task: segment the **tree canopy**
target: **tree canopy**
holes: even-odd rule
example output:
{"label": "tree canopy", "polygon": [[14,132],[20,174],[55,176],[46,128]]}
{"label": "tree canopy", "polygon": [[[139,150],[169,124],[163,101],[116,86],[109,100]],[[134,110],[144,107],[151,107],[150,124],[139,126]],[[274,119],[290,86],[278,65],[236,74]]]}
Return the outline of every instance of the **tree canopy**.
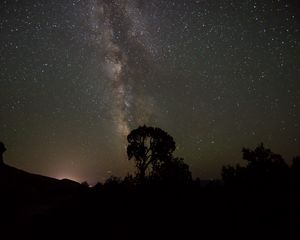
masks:
{"label": "tree canopy", "polygon": [[160,167],[162,163],[171,159],[172,159],[172,152],[176,149],[176,145],[172,137],[166,132],[160,129],[161,128],[148,127],[145,125],[131,131],[127,137],[128,143],[127,150],[128,160],[134,159],[135,161],[138,172],[137,174],[140,179],[144,179],[146,174],[147,169],[151,173],[155,171]]}

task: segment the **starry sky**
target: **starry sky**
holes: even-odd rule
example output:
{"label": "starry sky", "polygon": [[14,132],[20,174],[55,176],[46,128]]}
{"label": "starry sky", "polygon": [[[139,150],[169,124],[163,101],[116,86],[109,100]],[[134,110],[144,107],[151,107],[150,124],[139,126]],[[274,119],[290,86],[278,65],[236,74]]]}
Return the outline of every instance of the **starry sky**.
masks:
{"label": "starry sky", "polygon": [[222,165],[241,163],[241,147],[252,147],[262,142],[289,161],[294,156],[300,154],[300,48],[299,17],[300,5],[297,0],[108,0],[38,0],[34,1],[1,0],[0,7],[0,140],[6,144],[5,163],[32,172],[58,178],[68,178],[80,181],[86,180],[90,182],[103,181],[111,175],[122,176],[134,171],[133,163],[128,161],[126,155],[126,137],[130,130],[144,124],[159,127],[168,132],[175,139],[177,146],[175,155],[184,158],[194,176],[202,179],[219,178]]}

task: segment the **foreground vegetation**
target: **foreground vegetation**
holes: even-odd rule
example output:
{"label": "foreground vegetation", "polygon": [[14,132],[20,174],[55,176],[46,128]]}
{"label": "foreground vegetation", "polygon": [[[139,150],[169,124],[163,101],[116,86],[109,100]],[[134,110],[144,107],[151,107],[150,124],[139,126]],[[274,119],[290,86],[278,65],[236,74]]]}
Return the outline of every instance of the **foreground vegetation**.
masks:
{"label": "foreground vegetation", "polygon": [[[300,157],[295,157],[290,167],[280,155],[274,153],[261,144],[254,149],[242,149],[245,166],[224,166],[221,173],[223,181],[203,181],[192,178],[188,165],[184,163],[184,159],[173,156],[176,145],[172,137],[161,129],[143,126],[132,131],[128,136],[127,158],[136,163],[136,173],[123,178],[111,177],[104,183],[99,183],[92,187],[85,183],[80,184],[70,180],[59,180],[28,173],[4,164],[1,157],[0,172],[0,190],[1,202],[0,239],[189,239],[212,239],[217,237],[243,239],[280,237],[286,239],[295,239],[299,238],[298,219],[300,212],[299,201],[300,177]],[[1,156],[6,149],[1,145]]]}

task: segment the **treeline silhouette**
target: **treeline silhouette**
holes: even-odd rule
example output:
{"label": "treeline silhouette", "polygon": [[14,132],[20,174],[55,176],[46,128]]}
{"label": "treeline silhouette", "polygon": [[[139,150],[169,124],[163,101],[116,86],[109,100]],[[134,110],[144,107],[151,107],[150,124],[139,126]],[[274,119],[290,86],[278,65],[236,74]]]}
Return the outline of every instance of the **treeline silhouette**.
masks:
{"label": "treeline silhouette", "polygon": [[223,166],[221,172],[222,180],[213,180],[207,181],[193,178],[188,166],[181,157],[172,156],[176,146],[174,139],[166,132],[158,128],[142,126],[131,131],[127,138],[128,142],[127,152],[128,160],[135,162],[136,172],[123,178],[112,176],[103,183],[99,183],[92,187],[86,182],[80,184],[70,180],[58,180],[25,172],[6,165],[3,161],[2,155],[7,148],[0,142],[1,159],[0,168],[1,219],[0,226],[0,239],[206,239],[223,238],[240,239],[267,238],[297,239],[299,235],[299,221],[300,157],[295,157],[289,166],[281,156],[272,152],[261,143],[254,149],[242,148],[243,165]]}
{"label": "treeline silhouette", "polygon": [[242,148],[243,158],[248,163],[243,167],[238,164],[236,167],[230,166],[223,166],[222,171],[222,178],[225,185],[229,187],[251,189],[256,191],[261,190],[278,190],[288,188],[299,188],[300,164],[300,157],[294,157],[291,166],[287,164],[281,155],[275,154],[269,149],[265,148],[264,144],[262,143],[253,150],[245,148]]}

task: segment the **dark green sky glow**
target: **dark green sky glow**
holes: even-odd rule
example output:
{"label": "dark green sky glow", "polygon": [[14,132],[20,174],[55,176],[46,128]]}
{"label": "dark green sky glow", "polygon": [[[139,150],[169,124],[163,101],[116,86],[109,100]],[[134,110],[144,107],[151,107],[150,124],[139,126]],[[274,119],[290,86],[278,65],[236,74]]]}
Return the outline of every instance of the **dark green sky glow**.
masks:
{"label": "dark green sky glow", "polygon": [[127,131],[143,124],[160,127],[174,137],[178,147],[175,155],[183,157],[190,166],[194,177],[207,178],[219,177],[221,165],[241,162],[241,150],[242,146],[253,147],[262,141],[275,152],[280,153],[288,160],[299,153],[300,133],[300,98],[299,3],[295,0],[210,0],[111,0],[87,0],[39,1],[0,1],[0,138],[9,148],[4,158],[8,164],[33,172],[60,178],[66,177],[80,181],[87,180],[91,182],[102,181],[110,175],[123,176],[134,167],[127,161],[125,148]]}

